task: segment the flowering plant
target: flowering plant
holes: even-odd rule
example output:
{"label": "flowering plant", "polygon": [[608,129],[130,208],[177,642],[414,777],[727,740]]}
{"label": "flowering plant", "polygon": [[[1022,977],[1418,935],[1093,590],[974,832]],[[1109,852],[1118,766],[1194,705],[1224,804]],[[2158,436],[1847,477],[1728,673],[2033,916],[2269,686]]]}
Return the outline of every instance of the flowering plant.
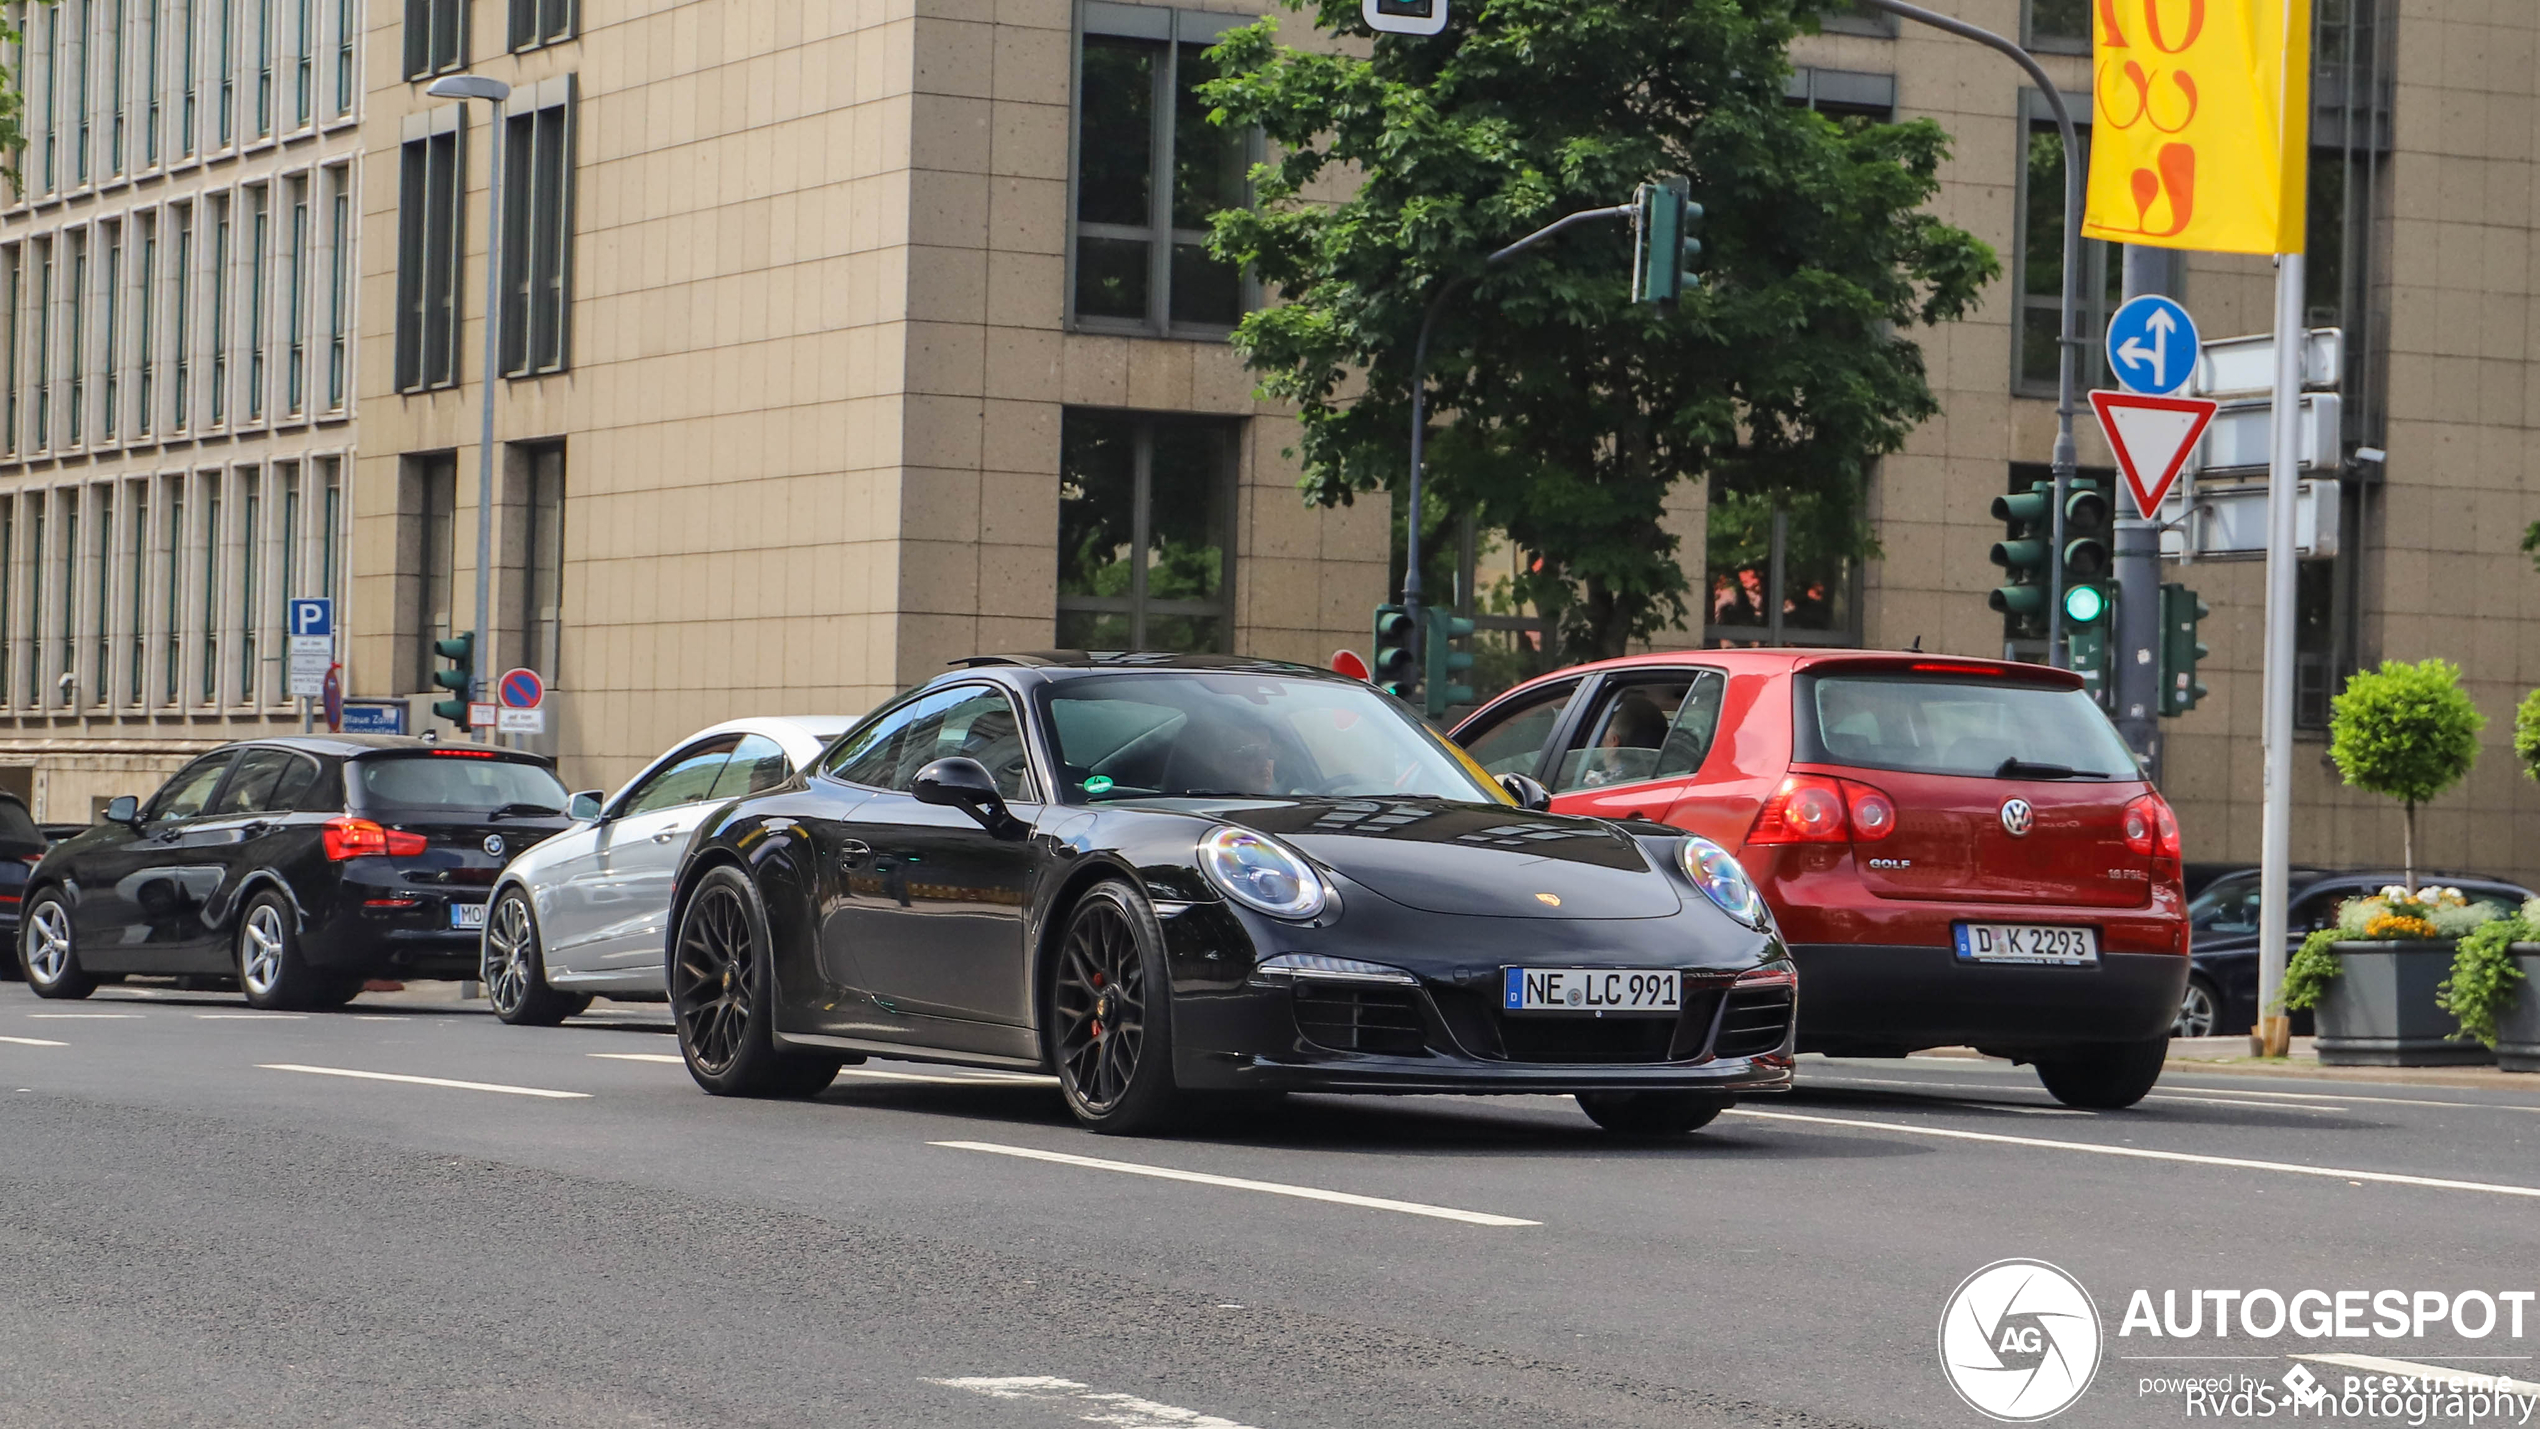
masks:
{"label": "flowering plant", "polygon": [[2332,949],[2337,943],[2355,941],[2425,941],[2462,938],[2509,915],[2507,910],[2491,902],[2471,902],[2460,888],[2426,884],[2412,892],[2396,883],[2367,896],[2345,900],[2332,924],[2309,933],[2287,964],[2281,1004],[2286,1009],[2315,1008],[2329,984],[2342,970]]}

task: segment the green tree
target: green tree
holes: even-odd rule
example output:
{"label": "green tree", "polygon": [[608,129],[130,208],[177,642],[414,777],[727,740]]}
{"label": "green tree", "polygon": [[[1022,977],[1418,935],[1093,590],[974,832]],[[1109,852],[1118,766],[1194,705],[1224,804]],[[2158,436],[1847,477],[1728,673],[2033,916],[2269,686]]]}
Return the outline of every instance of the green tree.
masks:
{"label": "green tree", "polygon": [[[1469,279],[1432,338],[1430,474],[1442,496],[1536,557],[1519,597],[1558,617],[1570,657],[1606,656],[1683,619],[1687,582],[1661,516],[1677,481],[1707,475],[1721,496],[1805,512],[1823,548],[1855,556],[1875,551],[1860,500],[1868,467],[1937,410],[1919,347],[1900,331],[1961,316],[1999,264],[1981,241],[1922,212],[1949,141],[1936,124],[1839,122],[1785,103],[1788,40],[1814,23],[1818,0],[1475,0],[1435,38],[1374,37],[1363,57],[1281,47],[1272,20],[1229,34],[1215,52],[1224,77],[1205,89],[1217,122],[1261,126],[1278,156],[1255,171],[1257,204],[1215,217],[1212,250],[1251,267],[1282,299],[1247,316],[1234,338],[1268,395],[1299,407],[1304,491],[1325,505],[1404,480],[1411,356],[1424,310],[1445,283]],[[1621,222],[1571,232],[1485,273],[1485,254],[1566,213],[1624,202],[1644,180],[1686,174],[1703,206],[1704,282],[1672,312],[1630,302],[1631,235]],[[1359,0],[1318,0],[1320,28],[1363,38]]]}
{"label": "green tree", "polygon": [[2540,781],[2540,689],[2534,689],[2517,706],[2513,738],[2513,747],[2524,768],[2527,777]]}
{"label": "green tree", "polygon": [[2332,703],[2330,753],[2344,781],[2350,786],[2404,801],[2406,810],[2404,865],[2407,889],[2415,891],[2416,807],[2438,796],[2463,779],[2474,762],[2485,719],[2459,684],[2460,668],[2447,660],[2431,658],[2415,664],[2385,660],[2378,670],[2357,672]]}

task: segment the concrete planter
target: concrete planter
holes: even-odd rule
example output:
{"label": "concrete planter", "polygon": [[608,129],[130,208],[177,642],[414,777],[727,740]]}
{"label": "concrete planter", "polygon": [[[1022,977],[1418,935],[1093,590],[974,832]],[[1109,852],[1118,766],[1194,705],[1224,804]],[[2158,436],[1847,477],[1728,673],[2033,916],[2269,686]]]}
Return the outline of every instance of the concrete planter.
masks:
{"label": "concrete planter", "polygon": [[2342,967],[2316,1009],[2317,1051],[2322,1065],[2423,1066],[2486,1064],[2497,1058],[2477,1041],[2450,1040],[2459,1022],[2437,1004],[2435,991],[2449,975],[2456,941],[2446,940],[2341,943],[2332,948]]}
{"label": "concrete planter", "polygon": [[2505,1071],[2540,1072],[2540,943],[2516,943],[2511,951],[2524,980],[2516,986],[2516,1002],[2499,1021],[2498,1065]]}

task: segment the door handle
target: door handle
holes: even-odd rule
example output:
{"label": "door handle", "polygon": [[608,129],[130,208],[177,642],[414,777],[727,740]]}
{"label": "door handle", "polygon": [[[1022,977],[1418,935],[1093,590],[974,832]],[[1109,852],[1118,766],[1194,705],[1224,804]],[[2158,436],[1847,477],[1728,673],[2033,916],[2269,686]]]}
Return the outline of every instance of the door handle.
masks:
{"label": "door handle", "polygon": [[838,847],[841,864],[853,865],[870,856],[872,852],[871,846],[862,840],[849,839],[841,841]]}
{"label": "door handle", "polygon": [[665,829],[652,836],[652,841],[658,844],[666,844],[672,841],[681,831],[673,829]]}

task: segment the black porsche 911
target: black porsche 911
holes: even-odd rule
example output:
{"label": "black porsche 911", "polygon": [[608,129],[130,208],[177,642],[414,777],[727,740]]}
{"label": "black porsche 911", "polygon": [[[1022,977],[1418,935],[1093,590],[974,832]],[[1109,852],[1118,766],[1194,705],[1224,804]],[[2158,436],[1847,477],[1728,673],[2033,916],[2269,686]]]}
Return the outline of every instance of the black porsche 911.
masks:
{"label": "black porsche 911", "polygon": [[1705,1124],[1740,1095],[1788,1088],[1797,977],[1768,910],[1734,858],[1711,842],[1658,827],[1544,813],[1542,787],[1518,778],[1504,789],[1399,704],[1363,683],[1307,667],[1222,657],[1057,652],[973,659],[870,715],[800,776],[721,808],[699,828],[674,885],[666,972],[682,1053],[697,1083],[717,1095],[812,1095],[864,1054],[1054,1072],[1075,1117],[1098,1132],[1160,1130],[1211,1093],[1571,1093],[1601,1126],[1632,1134],[1673,1134]]}

